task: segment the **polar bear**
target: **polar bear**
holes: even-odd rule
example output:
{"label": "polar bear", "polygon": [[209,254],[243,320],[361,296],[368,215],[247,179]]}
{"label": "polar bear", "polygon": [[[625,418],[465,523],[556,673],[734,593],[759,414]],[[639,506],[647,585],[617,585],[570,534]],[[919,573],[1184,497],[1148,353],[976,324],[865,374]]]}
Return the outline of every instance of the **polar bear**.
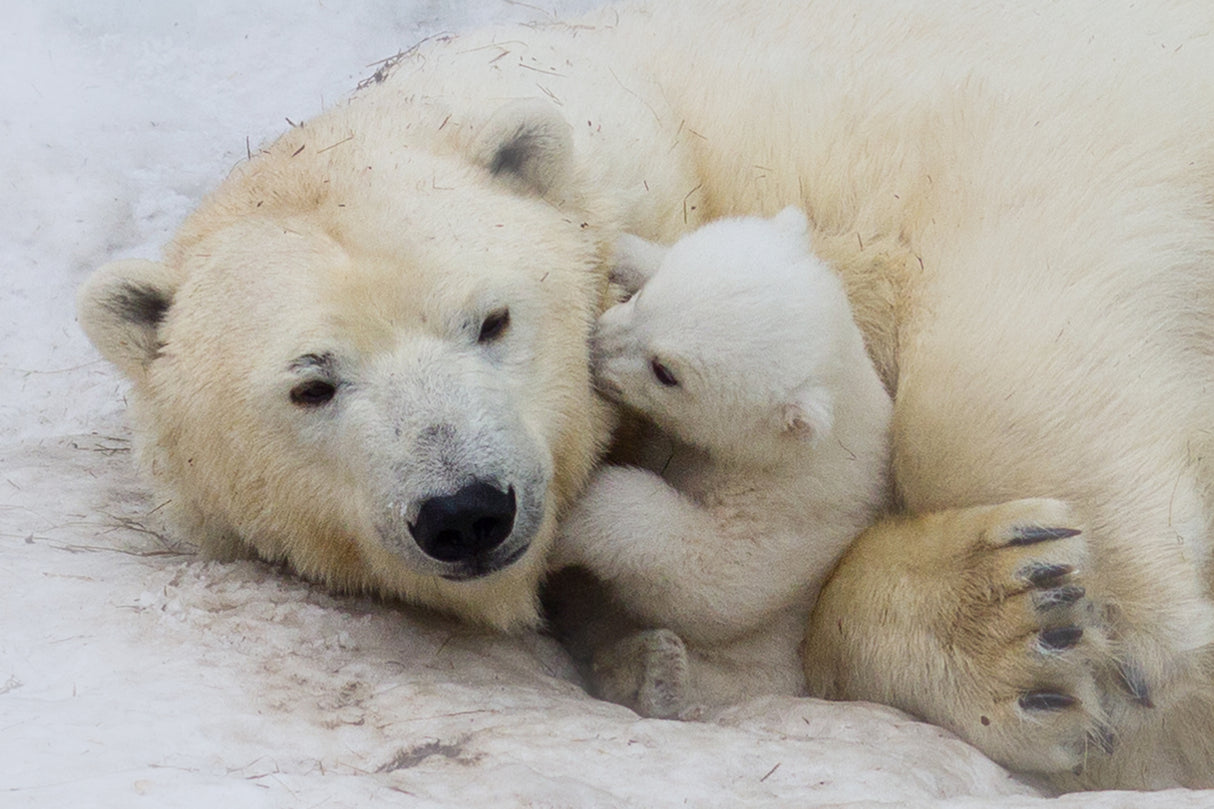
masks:
{"label": "polar bear", "polygon": [[822,590],[807,639],[810,691],[823,696],[886,701],[953,731],[1008,767],[1042,774],[1061,787],[1214,785],[1214,602],[1210,554],[1214,507],[1214,7],[1200,0],[1121,4],[1084,0],[992,4],[955,0],[767,3],[756,0],[643,0],[607,7],[574,23],[493,29],[429,41],[396,59],[349,100],[288,131],[238,166],[182,225],[159,260],[127,260],[101,268],[80,290],[79,320],[96,347],[129,377],[141,458],[185,530],[211,555],[259,554],[340,589],[402,598],[505,629],[538,621],[536,590],[559,518],[586,483],[612,432],[613,410],[591,392],[588,343],[593,322],[611,300],[607,275],[613,241],[624,231],[667,245],[708,219],[801,206],[810,216],[815,251],[839,271],[872,358],[894,400],[891,467],[899,514],[859,536]]}
{"label": "polar bear", "polygon": [[[591,346],[595,386],[662,431],[646,442],[647,466],[604,466],[565,520],[553,554],[554,565],[580,565],[609,586],[617,602],[641,625],[676,632],[626,638],[609,650],[619,657],[607,677],[600,665],[599,691],[648,715],[679,716],[760,693],[804,694],[805,686],[799,648],[818,589],[848,543],[886,507],[891,402],[870,360],[838,277],[809,250],[807,218],[791,206],[770,220],[743,218],[714,221],[680,240],[663,255],[652,245],[623,236],[615,265],[645,279],[642,291],[602,314]],[[630,670],[627,650],[648,644],[658,661],[664,645],[669,662]]]}

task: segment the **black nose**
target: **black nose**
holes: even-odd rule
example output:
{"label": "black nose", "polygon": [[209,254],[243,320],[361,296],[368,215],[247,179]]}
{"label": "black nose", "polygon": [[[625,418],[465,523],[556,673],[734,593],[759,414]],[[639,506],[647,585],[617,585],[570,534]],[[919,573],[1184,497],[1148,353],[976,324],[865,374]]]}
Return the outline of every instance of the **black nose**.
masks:
{"label": "black nose", "polygon": [[477,558],[499,546],[510,534],[513,527],[516,505],[513,487],[504,492],[492,485],[477,481],[450,495],[432,498],[422,503],[415,522],[408,526],[418,546],[429,556],[444,562],[470,561]]}

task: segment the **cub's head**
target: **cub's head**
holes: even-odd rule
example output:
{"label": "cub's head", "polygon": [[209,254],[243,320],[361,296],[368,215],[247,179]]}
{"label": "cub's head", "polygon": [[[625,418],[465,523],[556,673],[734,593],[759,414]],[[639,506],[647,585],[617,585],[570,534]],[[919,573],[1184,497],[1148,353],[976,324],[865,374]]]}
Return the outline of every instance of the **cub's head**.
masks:
{"label": "cub's head", "polygon": [[79,292],[79,321],[100,352],[131,378],[143,461],[203,550],[221,556],[252,550],[338,588],[399,596],[504,628],[534,619],[534,594],[557,513],[583,484],[609,430],[607,408],[592,394],[587,343],[606,288],[600,253],[607,238],[551,201],[570,169],[568,126],[532,103],[490,120],[455,146],[438,140],[456,128],[441,111],[411,110],[410,125],[435,134],[436,143],[400,145],[399,116],[334,114],[296,129],[234,173],[185,224],[161,262],[123,261],[99,269]]}
{"label": "cub's head", "polygon": [[592,363],[596,384],[605,395],[635,410],[681,440],[717,456],[771,458],[790,442],[819,439],[831,430],[834,406],[832,388],[840,353],[837,349],[842,320],[851,316],[840,282],[811,252],[806,215],[791,207],[770,220],[751,218],[721,220],[701,228],[666,249],[627,235],[617,242],[614,275],[619,285],[640,289],[632,297],[602,314],[593,340]]}

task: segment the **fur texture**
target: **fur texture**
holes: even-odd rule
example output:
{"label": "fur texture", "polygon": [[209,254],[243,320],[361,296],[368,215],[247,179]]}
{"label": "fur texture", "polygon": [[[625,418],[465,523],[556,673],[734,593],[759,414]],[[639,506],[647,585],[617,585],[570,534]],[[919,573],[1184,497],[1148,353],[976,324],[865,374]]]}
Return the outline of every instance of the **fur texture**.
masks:
{"label": "fur texture", "polygon": [[[906,516],[864,535],[823,591],[809,639],[809,680],[818,694],[889,701],[954,730],[1011,767],[1044,772],[1063,785],[1149,786],[1214,784],[1214,628],[1209,544],[1214,521],[1214,279],[1214,9],[1196,0],[1111,5],[1090,0],[992,4],[953,0],[821,0],[773,5],[756,0],[676,1],[612,7],[575,25],[489,31],[426,44],[401,59],[385,80],[283,137],[235,171],[183,226],[159,263],[104,268],[81,292],[80,321],[101,351],[132,376],[145,461],[188,527],[212,553],[250,550],[340,587],[400,596],[504,627],[534,620],[534,592],[558,514],[584,484],[611,427],[607,411],[591,397],[586,340],[606,297],[609,248],[623,230],[666,244],[710,217],[806,209],[816,251],[839,270],[876,367],[894,397],[893,480]],[[494,482],[516,501],[529,530],[455,564],[418,553],[406,533],[424,503],[456,494],[468,479]],[[334,357],[332,408],[293,407],[301,357]],[[1034,596],[1069,585],[1083,591],[1065,610],[1038,609]],[[478,333],[506,307],[510,326],[486,346]]]}

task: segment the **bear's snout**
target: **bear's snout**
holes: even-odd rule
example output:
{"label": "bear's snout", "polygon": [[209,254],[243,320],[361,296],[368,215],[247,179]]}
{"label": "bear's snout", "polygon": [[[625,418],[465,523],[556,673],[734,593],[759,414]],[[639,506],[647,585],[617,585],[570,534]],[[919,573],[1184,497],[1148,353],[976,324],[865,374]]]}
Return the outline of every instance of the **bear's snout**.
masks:
{"label": "bear's snout", "polygon": [[422,503],[415,521],[409,524],[409,530],[418,546],[431,558],[448,563],[473,563],[472,576],[487,574],[515,560],[510,559],[494,564],[490,563],[488,556],[509,537],[513,529],[516,512],[516,499],[513,486],[502,492],[497,486],[478,480],[451,494],[431,498]]}

